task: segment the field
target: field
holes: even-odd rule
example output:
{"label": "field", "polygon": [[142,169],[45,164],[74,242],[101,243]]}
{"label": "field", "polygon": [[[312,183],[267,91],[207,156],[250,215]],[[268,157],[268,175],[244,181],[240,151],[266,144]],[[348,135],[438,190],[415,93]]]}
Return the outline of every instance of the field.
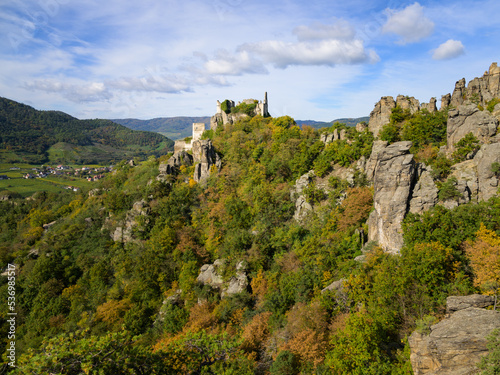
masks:
{"label": "field", "polygon": [[[55,192],[60,191],[64,188],[70,186],[80,188],[80,189],[93,186],[94,182],[90,182],[85,179],[81,178],[66,176],[56,176],[50,175],[45,178],[40,178],[26,179],[22,177],[28,173],[34,173],[33,168],[41,167],[37,165],[18,163],[13,164],[3,163],[0,166],[0,175],[5,175],[10,179],[0,180],[0,192],[7,191],[15,192],[25,197],[30,196],[36,192],[41,191]],[[11,168],[20,168],[16,170],[12,170]]]}

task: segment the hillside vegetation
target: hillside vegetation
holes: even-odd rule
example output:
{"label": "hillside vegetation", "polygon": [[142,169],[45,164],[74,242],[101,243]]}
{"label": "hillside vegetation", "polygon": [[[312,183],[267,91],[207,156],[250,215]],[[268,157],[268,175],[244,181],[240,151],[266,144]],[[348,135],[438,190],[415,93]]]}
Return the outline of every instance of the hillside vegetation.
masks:
{"label": "hillside vegetation", "polygon": [[[367,220],[373,206],[373,189],[359,170],[351,181],[329,174],[334,166],[355,166],[358,160],[371,154],[374,135],[337,124],[325,131],[345,130],[345,138],[326,145],[320,141],[320,131],[310,127],[299,128],[291,117],[267,118],[256,116],[206,133],[223,162],[219,172],[215,167],[207,181],[198,184],[192,179],[194,167],[183,165],[166,179],[157,179],[160,165],[168,160],[168,156],[152,157],[136,167],[123,162],[93,190],[76,193],[39,193],[29,200],[15,199],[0,202],[0,261],[3,268],[12,263],[16,268],[16,331],[18,367],[12,373],[111,374],[411,374],[407,336],[416,328],[424,330],[443,314],[447,295],[465,295],[481,290],[474,282],[475,266],[469,254],[486,245],[498,243],[500,231],[500,197],[477,204],[465,204],[450,210],[439,205],[421,215],[409,214],[403,225],[404,246],[399,256],[385,253],[373,243],[366,243]],[[414,141],[416,153],[433,165],[440,166],[435,148],[443,144],[446,121],[444,115],[423,113],[401,118],[397,109],[382,137]],[[295,202],[290,195],[298,178],[311,170],[323,177],[326,187],[308,186],[304,194],[314,209],[300,221],[294,219]],[[7,304],[1,304],[3,352],[7,350]],[[207,272],[216,263],[210,282],[199,280],[200,271]],[[7,277],[0,278],[3,296],[8,292]],[[230,293],[226,285],[237,282],[243,287]],[[87,142],[83,132],[76,142]],[[364,252],[365,262],[354,260]],[[130,238],[124,240],[126,227]]]}
{"label": "hillside vegetation", "polygon": [[136,156],[141,157],[164,154],[173,148],[173,141],[159,134],[141,131],[134,131],[108,120],[79,120],[61,112],[53,111],[39,111],[26,105],[4,98],[0,98],[0,162],[16,162],[41,163],[51,162],[68,163],[106,163]]}

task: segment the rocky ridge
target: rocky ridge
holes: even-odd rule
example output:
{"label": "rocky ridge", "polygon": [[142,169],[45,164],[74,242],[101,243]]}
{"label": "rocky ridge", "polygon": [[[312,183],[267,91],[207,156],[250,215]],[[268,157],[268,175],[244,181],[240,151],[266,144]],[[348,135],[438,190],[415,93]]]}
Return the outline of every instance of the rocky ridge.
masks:
{"label": "rocky ridge", "polygon": [[466,375],[478,373],[477,365],[481,358],[488,353],[486,337],[495,329],[500,328],[500,311],[486,310],[485,307],[492,306],[495,298],[489,296],[473,295],[460,297],[453,296],[447,298],[447,306],[448,316],[440,322],[429,327],[428,332],[414,331],[409,338],[411,352],[410,361],[415,375]]}

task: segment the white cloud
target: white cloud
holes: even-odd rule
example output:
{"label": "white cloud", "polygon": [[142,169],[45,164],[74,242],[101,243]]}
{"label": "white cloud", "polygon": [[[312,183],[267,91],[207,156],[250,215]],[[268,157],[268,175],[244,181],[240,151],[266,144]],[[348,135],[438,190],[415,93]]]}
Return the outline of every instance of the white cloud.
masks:
{"label": "white cloud", "polygon": [[347,21],[343,20],[339,20],[334,24],[330,25],[326,25],[318,23],[313,24],[313,27],[305,26],[300,26],[295,28],[293,32],[297,37],[299,41],[324,40],[330,39],[343,40],[353,40],[355,36],[355,30]]}
{"label": "white cloud", "polygon": [[249,54],[248,51],[241,51],[234,55],[226,50],[217,51],[214,59],[211,59],[205,62],[204,66],[208,74],[221,75],[241,75],[245,73],[256,74],[254,73],[263,74],[269,73],[262,63],[262,62]]}
{"label": "white cloud", "polygon": [[330,66],[361,63],[372,63],[378,61],[378,57],[374,51],[365,49],[362,40],[353,40],[347,41],[331,39],[311,42],[305,42],[289,43],[281,41],[266,41],[258,43],[244,45],[240,49],[251,52],[261,57],[265,62],[273,64],[276,68],[285,68],[292,65],[313,66]]}
{"label": "white cloud", "polygon": [[243,44],[236,49],[236,53],[232,54],[225,50],[218,51],[215,58],[206,61],[204,66],[207,74],[238,75],[246,73],[262,74],[267,72],[266,63],[278,68],[283,69],[289,66],[330,66],[377,62],[379,58],[375,51],[366,49],[362,40],[357,38],[353,28],[346,20],[338,20],[334,23],[329,25],[316,23],[312,26],[300,26],[292,30],[298,40],[293,42],[278,40],[272,40]]}
{"label": "white cloud", "polygon": [[401,43],[404,44],[417,42],[431,35],[434,29],[434,23],[424,15],[424,8],[417,2],[400,11],[388,9],[389,18],[381,30],[385,33],[394,33],[401,37]]}
{"label": "white cloud", "polygon": [[443,60],[452,59],[462,55],[465,53],[465,48],[461,41],[454,40],[450,39],[439,46],[437,49],[433,50],[432,58],[436,60]]}
{"label": "white cloud", "polygon": [[30,90],[37,90],[49,93],[59,93],[69,100],[76,103],[85,102],[105,101],[110,99],[114,96],[102,82],[80,83],[65,83],[55,80],[44,79],[46,80],[37,80],[24,84],[24,88]]}

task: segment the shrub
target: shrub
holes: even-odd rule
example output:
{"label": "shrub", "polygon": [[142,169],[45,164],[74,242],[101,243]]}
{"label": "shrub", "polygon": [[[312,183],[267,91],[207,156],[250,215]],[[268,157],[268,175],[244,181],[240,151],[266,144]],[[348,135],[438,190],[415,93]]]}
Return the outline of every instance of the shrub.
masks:
{"label": "shrub", "polygon": [[468,133],[466,136],[456,143],[456,149],[453,154],[452,158],[455,163],[461,162],[472,158],[479,149],[480,147],[480,142],[472,133]]}
{"label": "shrub", "polygon": [[499,98],[495,98],[493,99],[487,103],[487,107],[486,108],[489,112],[493,112],[494,109],[496,105],[500,103],[500,99]]}
{"label": "shrub", "polygon": [[452,199],[457,198],[459,198],[461,195],[456,186],[458,180],[454,177],[450,177],[447,181],[441,184],[438,195],[439,199],[443,201]]}

